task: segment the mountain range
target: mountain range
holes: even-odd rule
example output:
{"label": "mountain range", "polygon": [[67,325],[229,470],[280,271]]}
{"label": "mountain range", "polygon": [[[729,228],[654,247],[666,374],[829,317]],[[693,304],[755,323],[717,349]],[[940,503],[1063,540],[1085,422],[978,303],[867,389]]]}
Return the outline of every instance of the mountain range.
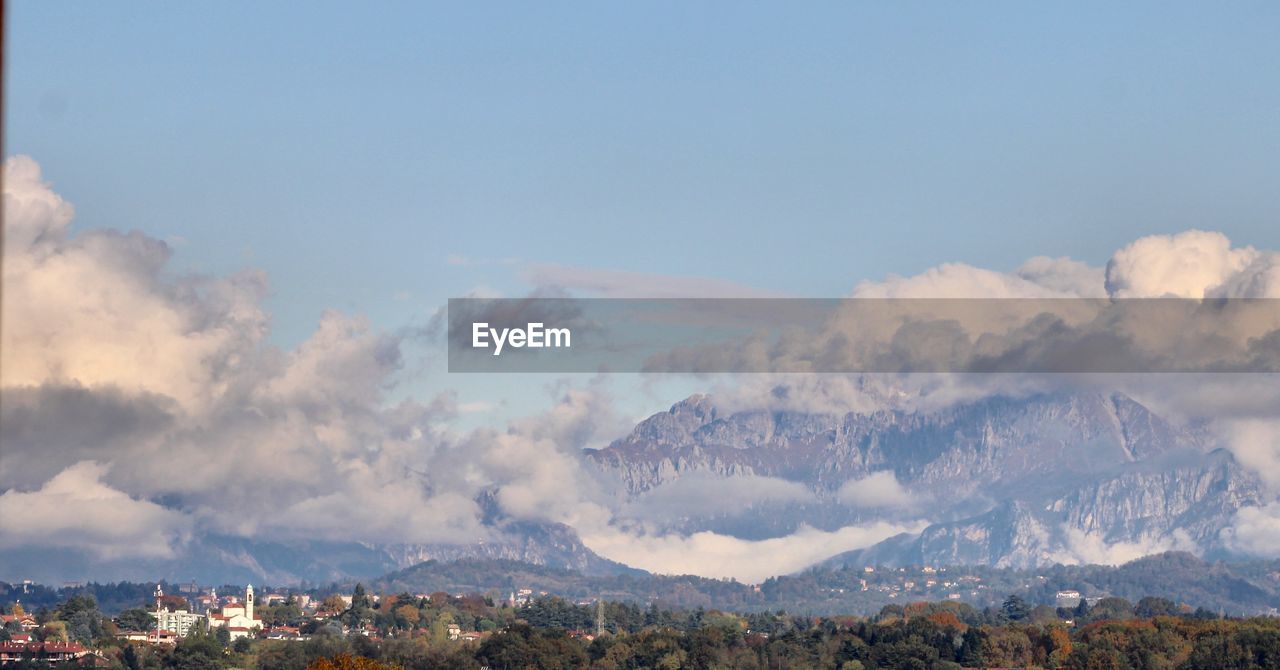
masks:
{"label": "mountain range", "polygon": [[[1236,558],[1220,535],[1237,509],[1269,500],[1260,480],[1198,427],[1176,425],[1123,394],[1080,392],[988,398],[933,411],[887,410],[838,414],[756,410],[725,412],[709,396],[692,396],[640,422],[631,432],[603,448],[583,451],[583,463],[617,492],[620,519],[643,522],[650,532],[685,533],[712,531],[745,539],[784,537],[805,527],[831,531],[850,525],[886,520],[919,529],[826,560],[829,565],[976,565],[1023,569],[1057,563],[1117,563],[1167,550],[1188,551],[1207,558]],[[602,576],[641,572],[593,553],[568,526],[507,518],[490,491],[477,499],[492,537],[473,544],[366,544],[350,542],[285,543],[223,536],[195,537],[179,558],[112,562],[73,554],[36,556],[27,550],[0,550],[4,564],[31,566],[27,578],[54,583],[73,575],[83,578],[200,580],[209,583],[319,583],[380,575],[424,562],[463,559],[508,560]]]}
{"label": "mountain range", "polygon": [[[695,509],[673,526],[683,530],[755,529],[755,535],[790,533],[803,524],[833,530],[841,525],[880,518],[925,518],[932,522],[920,533],[901,535],[832,560],[898,565],[981,565],[1025,567],[1062,562],[1096,562],[1118,555],[1125,559],[1169,549],[1183,549],[1211,556],[1229,554],[1219,533],[1241,506],[1262,504],[1266,498],[1260,481],[1198,428],[1174,425],[1123,394],[1059,393],[1018,398],[995,397],[934,412],[888,410],[840,415],[755,411],[721,414],[709,397],[695,396],[641,422],[631,434],[586,457],[617,478],[634,499],[657,495],[685,477],[768,478],[803,484],[813,497],[750,506],[731,516],[699,517]],[[890,501],[858,496],[860,488],[883,488],[884,474],[892,474]]]}

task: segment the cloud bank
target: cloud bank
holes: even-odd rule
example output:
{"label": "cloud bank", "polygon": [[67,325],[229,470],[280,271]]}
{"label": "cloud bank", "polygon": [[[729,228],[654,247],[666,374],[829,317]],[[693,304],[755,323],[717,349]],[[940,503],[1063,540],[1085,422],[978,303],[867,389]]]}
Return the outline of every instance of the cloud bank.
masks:
{"label": "cloud bank", "polygon": [[[262,307],[268,280],[260,271],[217,277],[173,274],[168,267],[173,251],[166,243],[136,231],[70,230],[75,211],[42,178],[38,164],[19,156],[5,163],[4,204],[6,227],[0,435],[5,451],[0,467],[0,536],[6,547],[42,547],[81,551],[101,559],[178,557],[191,537],[206,533],[279,541],[306,539],[376,543],[472,543],[493,539],[477,499],[488,494],[513,519],[567,524],[588,535],[607,538],[608,549],[629,562],[628,534],[611,528],[614,498],[580,462],[581,447],[627,429],[602,388],[560,388],[550,410],[506,426],[455,435],[447,425],[460,410],[450,393],[425,401],[386,402],[404,367],[402,336],[375,332],[362,317],[331,311],[322,314],[312,335],[291,351],[268,343],[270,316]],[[700,533],[695,546],[738,546],[733,539]],[[642,537],[636,551],[678,544],[686,540]],[[839,546],[878,534],[839,534]],[[779,552],[810,537],[768,544]],[[702,571],[697,561],[662,565]],[[712,551],[706,561],[722,562],[724,552]]]}
{"label": "cloud bank", "polygon": [[11,547],[36,544],[64,548],[85,548],[104,560],[128,556],[168,558],[175,556],[174,547],[190,536],[191,524],[190,517],[147,501],[136,499],[103,483],[106,467],[96,462],[84,461],[68,467],[33,492],[8,491],[0,495],[0,544]]}
{"label": "cloud bank", "polygon": [[915,533],[924,529],[925,523],[899,524],[879,521],[868,524],[849,526],[829,532],[806,527],[786,537],[752,541],[708,532],[700,532],[685,536],[668,534],[656,537],[639,536],[615,531],[583,535],[584,542],[603,556],[654,572],[673,574],[696,574],[709,577],[732,578],[757,583],[768,577],[797,571],[837,554],[868,546],[902,533]]}
{"label": "cloud bank", "polygon": [[[269,344],[270,316],[262,306],[269,283],[261,271],[222,276],[175,275],[169,267],[172,247],[139,231],[71,230],[75,209],[45,183],[34,160],[18,156],[5,162],[4,330],[0,335],[0,444],[0,543],[7,547],[50,547],[107,559],[179,557],[189,539],[205,532],[274,540],[315,539],[372,543],[471,543],[492,539],[478,498],[489,494],[514,519],[568,524],[604,556],[656,571],[760,579],[919,528],[917,522],[863,524],[828,532],[805,528],[788,537],[751,541],[712,533],[657,535],[617,524],[626,502],[581,463],[580,448],[620,434],[627,428],[603,387],[557,388],[549,411],[504,426],[457,434],[448,425],[463,407],[449,393],[425,400],[388,401],[405,369],[403,335],[377,332],[360,316],[331,311],[320,315],[313,334],[290,351]],[[1066,259],[1034,258],[1010,274],[950,263],[917,276],[858,284],[854,297],[1280,297],[1280,261],[1275,253],[1233,247],[1220,233],[1191,232],[1140,239],[1118,251],[1105,269]],[[936,375],[852,376],[764,376],[734,380],[724,397],[729,404],[846,412],[886,407],[934,407],[983,394],[1033,388],[1042,381]],[[530,270],[534,279],[606,295],[627,295],[644,277],[542,266]],[[910,496],[890,473],[878,473],[844,487],[836,497],[853,506],[910,508]],[[1271,507],[1240,511],[1232,540],[1242,551],[1280,553],[1267,539],[1279,514]],[[1239,424],[1235,448],[1244,461],[1264,469],[1280,461],[1271,429]],[[724,483],[724,497],[736,504],[802,498],[801,486],[777,479],[750,488]],[[657,295],[758,295],[735,285],[693,280],[654,284]],[[1238,420],[1264,419],[1269,411],[1264,392],[1252,387]],[[679,500],[705,499],[705,491],[672,488],[671,506],[650,505],[649,514],[676,514]],[[1097,547],[1087,538],[1079,543],[1081,556],[1123,555],[1127,548]]]}

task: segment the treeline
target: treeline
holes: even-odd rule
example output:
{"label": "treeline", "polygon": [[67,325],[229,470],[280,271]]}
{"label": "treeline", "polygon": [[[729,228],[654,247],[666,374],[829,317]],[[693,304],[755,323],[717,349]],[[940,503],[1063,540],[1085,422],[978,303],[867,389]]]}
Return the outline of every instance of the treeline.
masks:
{"label": "treeline", "polygon": [[[1193,610],[1161,598],[1142,598],[1135,604],[1117,596],[1074,608],[1053,608],[1010,595],[998,606],[981,608],[950,601],[887,606],[873,617],[813,617],[780,611],[737,613],[702,608],[686,609],[618,602],[582,605],[547,596],[514,609],[478,595],[384,595],[376,599],[360,586],[353,591],[350,606],[324,622],[305,618],[308,639],[292,641],[257,639],[228,640],[224,628],[213,632],[200,629],[171,648],[124,642],[111,633],[147,613],[131,609],[112,619],[103,616],[89,596],[75,596],[41,612],[40,638],[91,640],[103,666],[123,670],[360,670],[460,668],[594,668],[600,670],[652,668],[799,668],[948,670],[1005,667],[1069,670],[1267,670],[1280,668],[1280,618],[1224,619],[1207,610]],[[458,631],[471,631],[478,640],[453,639]],[[287,602],[272,613],[292,618]]]}
{"label": "treeline", "polygon": [[657,600],[674,607],[717,607],[725,609],[745,609],[762,606],[760,596],[749,586],[733,580],[713,579],[689,575],[674,576],[649,574],[637,571],[608,575],[585,575],[573,571],[501,559],[470,559],[455,561],[428,561],[387,575],[371,582],[371,588],[389,592],[409,591],[418,593],[438,591],[488,593],[501,599],[516,589],[525,588],[552,593],[571,599],[600,598],[646,602]]}
{"label": "treeline", "polygon": [[[1101,620],[1073,628],[1061,622],[1040,623],[1031,619],[970,624],[964,621],[983,621],[989,614],[952,603],[919,603],[893,609],[873,618],[835,617],[814,618],[762,613],[746,617],[720,612],[663,611],[657,616],[676,625],[647,625],[590,639],[564,627],[542,627],[519,619],[477,643],[434,642],[427,636],[396,636],[383,639],[327,636],[304,642],[257,642],[251,655],[234,661],[259,670],[331,670],[350,668],[370,670],[490,669],[494,670],[590,668],[600,670],[655,668],[718,669],[828,668],[842,670],[958,670],[962,668],[1042,668],[1053,670],[1270,670],[1280,667],[1280,621],[1273,619],[1200,619],[1184,616],[1160,616],[1147,619]],[[521,609],[521,614],[585,624],[585,613],[563,603],[546,602]],[[205,666],[157,665],[205,670]]]}
{"label": "treeline", "polygon": [[[53,607],[74,596],[91,597],[103,612],[114,613],[130,608],[144,605],[152,599],[156,583],[117,582],[109,583],[92,582],[87,584],[55,588],[38,584],[12,584],[0,581],[0,606],[9,606],[20,601],[29,612],[44,607]],[[173,593],[177,588],[164,582],[160,582],[166,593]]]}
{"label": "treeline", "polygon": [[[1122,566],[1053,566],[1026,571],[978,566],[950,566],[927,574],[920,567],[906,569],[878,566],[868,574],[861,565],[821,566],[792,575],[769,578],[757,588],[739,582],[688,576],[665,576],[634,573],[588,576],[573,571],[504,560],[429,561],[365,583],[375,592],[390,593],[475,592],[500,601],[519,588],[553,593],[572,600],[600,598],[619,601],[654,602],[681,609],[710,608],[739,611],[784,610],[817,614],[842,613],[871,614],[893,602],[945,599],[952,595],[980,607],[999,604],[1006,594],[1019,593],[1032,604],[1053,604],[1058,590],[1077,590],[1087,597],[1119,596],[1135,601],[1149,594],[1159,594],[1175,601],[1231,615],[1263,614],[1280,607],[1280,560],[1239,563],[1210,563],[1190,554],[1172,552],[1143,558]],[[20,600],[31,609],[51,606],[73,595],[92,595],[103,611],[111,614],[150,603],[155,583],[90,584],[56,589],[38,585],[13,585],[0,582],[0,607]],[[322,597],[338,592],[350,593],[354,582],[296,591]],[[218,589],[223,592],[239,591],[243,585],[228,585]],[[174,586],[163,584],[166,593],[177,592]]]}
{"label": "treeline", "polygon": [[[100,610],[96,601],[91,595],[72,595],[63,601],[55,603],[52,607],[42,606],[34,612],[29,612],[18,602],[4,609],[4,613],[22,616],[29,614],[35,619],[37,626],[32,635],[38,641],[63,642],[76,642],[86,645],[109,643],[118,631],[116,624]],[[15,619],[0,626],[0,641],[8,641],[13,634],[24,632],[20,623]]]}
{"label": "treeline", "polygon": [[1080,590],[1086,595],[1105,594],[1136,600],[1148,594],[1156,594],[1211,610],[1235,614],[1263,612],[1280,606],[1280,561],[1262,561],[1234,564],[1208,562],[1188,553],[1168,552],[1139,559],[1118,567],[1087,565],[1050,567],[1041,569],[1037,574],[1045,577],[1027,591],[1027,599],[1043,602],[1052,602],[1054,594],[1059,589],[1070,588]]}

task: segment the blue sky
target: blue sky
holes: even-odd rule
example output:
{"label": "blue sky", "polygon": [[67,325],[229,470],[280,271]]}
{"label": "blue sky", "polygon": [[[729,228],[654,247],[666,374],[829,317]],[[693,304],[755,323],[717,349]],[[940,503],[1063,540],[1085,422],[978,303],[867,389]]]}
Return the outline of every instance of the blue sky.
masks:
{"label": "blue sky", "polygon": [[276,341],[290,346],[307,336],[325,307],[366,314],[382,329],[422,323],[445,299],[485,286],[510,294],[527,290],[522,269],[532,263],[710,277],[803,296],[841,296],[858,280],[913,273],[949,260],[1008,270],[1032,255],[1068,255],[1100,265],[1118,247],[1140,235],[1199,227],[1224,231],[1235,243],[1279,248],[1280,54],[1273,31],[1280,9],[1275,3],[1161,3],[809,4],[803,8],[741,3],[380,4],[372,9],[343,4],[73,3],[16,2],[9,6],[6,151],[34,156],[59,192],[78,207],[77,227],[135,228],[174,243],[178,269],[217,273],[253,266],[270,273]]}

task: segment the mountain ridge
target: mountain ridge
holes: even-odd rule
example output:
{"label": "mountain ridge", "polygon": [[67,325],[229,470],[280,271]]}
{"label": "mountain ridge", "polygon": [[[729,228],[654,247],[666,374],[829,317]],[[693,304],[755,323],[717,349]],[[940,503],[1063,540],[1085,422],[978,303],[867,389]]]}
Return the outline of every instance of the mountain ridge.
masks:
{"label": "mountain ridge", "polygon": [[[808,524],[832,531],[840,525],[926,512],[934,522],[909,542],[899,537],[850,553],[894,565],[987,563],[1007,567],[1107,559],[1107,551],[1124,555],[1188,548],[1213,556],[1230,554],[1218,532],[1240,507],[1263,504],[1267,497],[1259,479],[1197,429],[1177,426],[1122,393],[1039,393],[1021,398],[995,396],[929,413],[892,410],[838,415],[756,410],[722,413],[709,396],[693,396],[640,422],[633,432],[602,449],[585,451],[586,460],[622,483],[632,500],[642,504],[687,477],[731,479],[767,477],[803,485],[814,495],[810,503],[769,503],[743,510],[734,521],[691,514],[672,528],[681,532],[733,528],[773,528],[776,537]],[[890,473],[904,493],[921,503],[905,511],[857,509],[841,500],[841,494],[880,473]]]}

